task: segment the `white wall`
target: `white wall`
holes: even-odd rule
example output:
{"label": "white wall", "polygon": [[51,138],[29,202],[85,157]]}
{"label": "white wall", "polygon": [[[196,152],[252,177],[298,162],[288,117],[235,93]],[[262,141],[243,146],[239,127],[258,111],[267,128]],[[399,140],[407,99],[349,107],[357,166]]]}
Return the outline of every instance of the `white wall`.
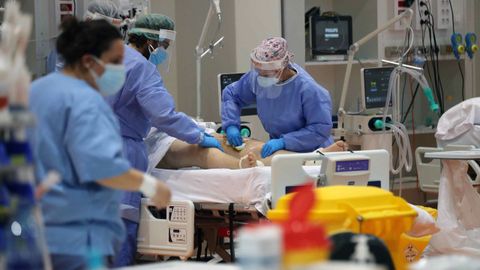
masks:
{"label": "white wall", "polygon": [[304,16],[298,16],[295,14],[303,14],[306,6],[305,1],[283,0],[283,31],[284,37],[287,41],[289,46],[289,50],[294,54],[294,62],[304,67],[305,61],[305,46],[304,42],[297,42],[305,39],[305,33],[302,31],[298,31],[298,29],[304,29]]}
{"label": "white wall", "polygon": [[[263,39],[270,37],[282,36],[281,0],[235,0],[235,23],[236,45],[236,71],[241,72],[247,72],[250,68],[250,53]],[[242,118],[242,121],[249,122],[252,130],[252,136],[257,139],[265,141],[269,139],[268,134],[265,132],[261,123],[257,116],[247,116]]]}
{"label": "white wall", "polygon": [[[225,37],[223,47],[216,50],[213,59],[207,56],[202,60],[202,111],[201,116],[207,121],[220,121],[217,83],[217,74],[227,72],[245,72],[250,68],[249,55],[252,49],[263,39],[269,36],[281,36],[280,0],[224,0],[220,2],[222,11],[223,20],[221,32]],[[177,62],[178,110],[196,117],[196,70],[194,53],[209,6],[210,0],[176,0],[175,5],[175,12],[177,36],[176,46],[177,50]],[[211,40],[215,30],[215,22],[213,22],[207,37],[207,43]]]}
{"label": "white wall", "polygon": [[[196,77],[195,48],[199,38],[209,7],[210,0],[181,0],[175,1],[176,9],[177,37],[177,50],[178,92],[178,110],[186,113],[192,116],[196,116]],[[235,55],[235,47],[234,2],[231,0],[221,1],[221,7],[224,20],[221,29],[222,33],[225,37],[223,48],[218,48],[214,53],[214,59],[208,56],[202,59],[202,111],[201,115],[205,120],[212,121],[216,121],[220,120],[219,115],[218,95],[216,81],[217,74],[228,71],[234,71],[236,62]],[[206,43],[210,42],[216,29],[216,23],[213,22],[208,33]]]}
{"label": "white wall", "polygon": [[281,1],[277,0],[235,0],[235,18],[236,47],[237,71],[247,71],[250,67],[250,60],[249,56],[251,51],[263,40],[268,37],[281,36]]}

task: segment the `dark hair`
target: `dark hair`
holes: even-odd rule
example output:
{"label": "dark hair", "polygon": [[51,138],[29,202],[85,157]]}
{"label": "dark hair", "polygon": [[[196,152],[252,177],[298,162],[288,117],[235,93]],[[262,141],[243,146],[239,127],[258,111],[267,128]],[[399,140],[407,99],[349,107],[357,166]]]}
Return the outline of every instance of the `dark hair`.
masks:
{"label": "dark hair", "polygon": [[56,45],[58,53],[63,57],[66,65],[74,65],[84,54],[91,54],[97,57],[101,57],[101,54],[109,49],[113,41],[123,38],[120,33],[116,28],[106,21],[103,20],[79,21],[73,17],[64,21],[61,25],[62,32],[58,38]]}
{"label": "dark hair", "polygon": [[148,39],[145,36],[141,35],[133,34],[129,34],[128,39],[128,43],[130,44],[134,44],[136,48],[141,48],[146,44],[147,44]]}

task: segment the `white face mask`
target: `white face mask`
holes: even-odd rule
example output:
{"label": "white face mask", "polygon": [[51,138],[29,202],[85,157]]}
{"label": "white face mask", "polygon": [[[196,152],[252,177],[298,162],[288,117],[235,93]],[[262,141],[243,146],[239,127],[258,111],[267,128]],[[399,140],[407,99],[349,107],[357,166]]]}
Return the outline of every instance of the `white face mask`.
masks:
{"label": "white face mask", "polygon": [[125,82],[126,78],[126,72],[124,64],[113,65],[115,64],[104,64],[99,58],[98,60],[95,56],[94,60],[99,64],[103,66],[105,70],[101,76],[98,76],[94,70],[90,69],[90,73],[93,77],[100,93],[104,96],[108,96],[116,94],[123,86]]}
{"label": "white face mask", "polygon": [[273,77],[269,77],[258,75],[257,80],[258,84],[262,87],[267,88],[279,83],[281,75],[282,75],[283,71],[283,68],[278,74],[278,75]]}
{"label": "white face mask", "polygon": [[279,78],[275,77],[268,77],[260,76],[260,74],[257,78],[257,81],[260,86],[265,88],[270,87],[278,83],[279,82]]}

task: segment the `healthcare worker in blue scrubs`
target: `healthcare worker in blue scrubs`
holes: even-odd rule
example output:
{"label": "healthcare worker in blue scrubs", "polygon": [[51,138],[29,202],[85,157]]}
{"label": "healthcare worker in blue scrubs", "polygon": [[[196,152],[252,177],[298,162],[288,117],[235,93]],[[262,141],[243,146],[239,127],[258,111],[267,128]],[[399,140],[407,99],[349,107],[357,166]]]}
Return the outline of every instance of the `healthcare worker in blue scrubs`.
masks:
{"label": "healthcare worker in blue scrubs", "polygon": [[279,37],[265,39],[258,47],[253,50],[250,56],[252,65],[252,70],[244,75],[240,80],[227,86],[222,95],[222,124],[227,135],[227,139],[231,146],[241,146],[243,141],[239,131],[241,108],[256,103],[258,114],[264,128],[270,134],[270,140],[262,147],[261,156],[265,158],[280,150],[286,150],[294,152],[310,152],[322,147],[330,146],[334,141],[331,135],[332,123],[332,103],[328,91],[317,83],[306,71],[292,61],[292,55],[287,48],[287,43],[285,39]]}
{"label": "healthcare worker in blue scrubs", "polygon": [[121,190],[138,191],[149,197],[156,207],[165,207],[170,199],[170,191],[164,184],[151,176],[132,168],[129,162],[122,154],[122,141],[118,122],[113,112],[102,96],[114,95],[122,86],[125,80],[125,68],[123,64],[124,46],[119,31],[104,20],[80,22],[72,18],[62,24],[63,31],[57,41],[57,50],[66,62],[62,72],[56,72],[32,82],[30,96],[30,109],[36,117],[37,123],[31,134],[32,146],[35,158],[36,179],[41,182],[49,172],[57,172],[62,180],[41,196],[40,203],[44,217],[47,243],[54,269],[68,270],[88,269],[88,254],[98,254],[108,261],[119,247],[125,236],[125,229],[120,217],[120,208]]}
{"label": "healthcare worker in blue scrubs", "polygon": [[[120,123],[120,128],[126,155],[133,167],[142,171],[146,171],[148,166],[148,155],[144,140],[152,127],[173,137],[184,142],[206,148],[216,148],[221,149],[221,144],[213,137],[207,134],[188,116],[175,110],[174,100],[165,87],[157,66],[168,59],[167,50],[175,38],[174,24],[172,20],[165,15],[155,14],[150,14],[139,17],[129,33],[129,44],[125,46],[125,54],[124,63],[126,67],[126,79],[125,84],[117,94],[107,98],[107,102],[111,105]],[[138,226],[140,215],[141,194],[137,192],[126,192],[122,201],[122,216],[127,228],[127,239],[115,260],[115,266],[124,266],[133,264],[136,251]]]}

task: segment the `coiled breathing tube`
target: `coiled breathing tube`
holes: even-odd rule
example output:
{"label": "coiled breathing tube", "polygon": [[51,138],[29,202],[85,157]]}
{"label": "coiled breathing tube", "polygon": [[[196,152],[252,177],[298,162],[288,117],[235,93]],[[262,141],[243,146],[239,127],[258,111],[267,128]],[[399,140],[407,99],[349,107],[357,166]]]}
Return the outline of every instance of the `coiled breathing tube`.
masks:
{"label": "coiled breathing tube", "polygon": [[[392,93],[395,93],[402,73],[407,73],[419,83],[422,88],[424,93],[427,98],[431,110],[438,112],[439,108],[438,104],[435,103],[433,96],[432,90],[429,86],[427,81],[423,73],[401,66],[397,66],[392,72],[390,76],[389,84],[386,101],[383,113],[383,131],[386,132],[386,128],[390,128],[393,134],[399,150],[398,157],[399,163],[397,168],[394,168],[393,157],[390,162],[390,169],[393,174],[398,174],[404,166],[407,172],[411,171],[413,164],[413,158],[410,141],[407,130],[403,124],[396,119],[397,111],[396,113],[397,103],[397,95]],[[392,102],[392,113],[393,119],[391,123],[387,123],[387,115],[390,99]]]}

